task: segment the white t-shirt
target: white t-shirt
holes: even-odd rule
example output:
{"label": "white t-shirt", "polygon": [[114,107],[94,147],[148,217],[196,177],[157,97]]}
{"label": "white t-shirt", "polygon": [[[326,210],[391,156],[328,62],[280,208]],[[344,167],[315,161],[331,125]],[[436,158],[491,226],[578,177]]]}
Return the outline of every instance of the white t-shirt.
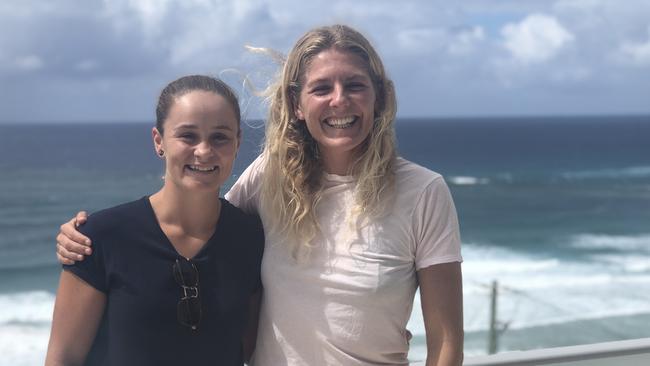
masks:
{"label": "white t-shirt", "polygon": [[[322,233],[317,238],[307,260],[296,263],[285,244],[285,239],[265,226],[266,243],[262,264],[262,280],[264,288],[256,349],[252,364],[258,366],[301,365],[368,365],[407,364],[408,345],[405,334],[417,286],[416,271],[435,264],[462,261],[457,216],[451,195],[441,175],[398,157],[396,164],[396,197],[391,212],[357,230],[352,230],[346,219],[354,200],[355,183],[353,177],[324,174],[323,180],[324,194],[316,211]],[[265,224],[273,213],[259,211],[262,158],[258,158],[245,171],[225,197],[244,211],[257,212]]]}

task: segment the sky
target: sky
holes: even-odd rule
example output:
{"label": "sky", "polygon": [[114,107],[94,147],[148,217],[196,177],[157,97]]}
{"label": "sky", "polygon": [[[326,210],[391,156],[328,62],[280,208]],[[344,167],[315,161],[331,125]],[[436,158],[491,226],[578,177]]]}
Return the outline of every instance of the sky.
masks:
{"label": "sky", "polygon": [[367,36],[379,52],[397,89],[399,117],[443,117],[650,114],[650,0],[460,0],[376,1],[303,0],[1,0],[0,5],[0,123],[47,122],[108,122],[153,121],[156,96],[166,83],[185,74],[202,73],[221,76],[239,92],[246,118],[255,119],[265,116],[264,104],[241,82],[245,76],[262,89],[277,73],[277,65],[268,57],[250,52],[244,46],[266,47],[286,54],[304,32],[316,26],[338,23],[350,24]]}

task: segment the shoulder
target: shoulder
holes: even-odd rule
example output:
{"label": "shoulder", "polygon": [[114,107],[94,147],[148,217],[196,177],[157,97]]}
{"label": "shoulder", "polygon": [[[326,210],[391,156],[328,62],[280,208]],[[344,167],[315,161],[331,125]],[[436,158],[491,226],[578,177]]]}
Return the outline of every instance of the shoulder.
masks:
{"label": "shoulder", "polygon": [[446,185],[443,176],[436,172],[400,157],[399,156],[396,160],[394,172],[395,172],[395,177],[399,188],[415,188],[424,189],[427,187],[434,185]]}
{"label": "shoulder", "polygon": [[258,215],[254,213],[246,212],[240,208],[235,206],[226,199],[221,199],[222,207],[222,214],[227,216],[228,221],[232,224],[236,224],[260,226],[261,228],[261,221]]}
{"label": "shoulder", "polygon": [[113,233],[117,230],[126,229],[140,224],[146,215],[147,203],[148,197],[143,197],[141,199],[125,203],[98,211],[90,215],[86,223],[79,228],[80,232],[90,236],[100,235],[108,233]]}
{"label": "shoulder", "polygon": [[242,173],[237,179],[237,183],[244,184],[250,184],[257,183],[265,168],[268,160],[265,156],[265,154],[260,154]]}
{"label": "shoulder", "polygon": [[229,191],[225,194],[225,198],[237,206],[248,212],[257,212],[258,210],[257,204],[259,200],[263,172],[266,165],[266,160],[264,155],[260,155],[251,163],[237,179]]}
{"label": "shoulder", "polygon": [[264,237],[264,233],[262,223],[260,218],[257,214],[246,212],[239,208],[233,205],[225,199],[222,199],[222,215],[224,215],[224,223],[232,234],[238,237],[242,237],[257,244],[263,245]]}
{"label": "shoulder", "polygon": [[235,253],[239,260],[251,260],[255,268],[259,268],[264,248],[265,239],[263,227],[260,217],[256,214],[248,213],[233,205],[225,199],[221,199],[222,207],[221,213],[223,221],[219,223],[223,226],[225,230],[221,231],[226,239],[238,245],[229,246],[231,253]]}
{"label": "shoulder", "polygon": [[442,175],[438,173],[402,158],[397,158],[395,173],[396,177],[395,181],[396,185],[395,189],[396,205],[403,208],[412,214],[420,215],[423,210],[433,209],[434,206],[438,208],[452,204],[451,193]]}

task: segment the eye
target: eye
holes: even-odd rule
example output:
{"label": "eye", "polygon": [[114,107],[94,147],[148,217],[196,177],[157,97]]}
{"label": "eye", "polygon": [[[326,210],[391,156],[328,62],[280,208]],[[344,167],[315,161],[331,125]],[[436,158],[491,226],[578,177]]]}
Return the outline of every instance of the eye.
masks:
{"label": "eye", "polygon": [[352,91],[362,91],[366,89],[367,88],[366,84],[365,84],[361,82],[352,82],[347,85],[347,88]]}
{"label": "eye", "polygon": [[217,134],[213,134],[211,137],[212,140],[218,143],[223,142],[227,142],[231,140],[231,138],[229,135],[222,133],[215,133]]}
{"label": "eye", "polygon": [[177,137],[182,140],[186,142],[191,142],[195,140],[196,139],[196,135],[192,133],[185,132],[180,134]]}
{"label": "eye", "polygon": [[310,93],[320,96],[322,95],[326,95],[330,90],[331,89],[330,86],[326,85],[318,85],[310,89]]}

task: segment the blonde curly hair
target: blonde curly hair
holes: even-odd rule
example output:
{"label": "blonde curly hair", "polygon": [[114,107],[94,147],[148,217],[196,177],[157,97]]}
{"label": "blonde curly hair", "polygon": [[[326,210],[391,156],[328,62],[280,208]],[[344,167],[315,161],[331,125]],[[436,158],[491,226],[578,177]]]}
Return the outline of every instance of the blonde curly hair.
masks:
{"label": "blonde curly hair", "polygon": [[334,25],[312,29],[299,39],[284,61],[282,72],[275,84],[269,90],[269,111],[263,155],[265,160],[261,197],[261,208],[270,214],[270,229],[283,233],[290,239],[288,243],[294,256],[308,252],[299,249],[311,247],[310,243],[319,231],[315,210],[321,197],[322,162],[319,157],[317,144],[308,132],[304,122],[297,119],[295,112],[307,68],[312,59],[322,51],[333,49],[358,55],[365,63],[376,94],[373,127],[349,173],[355,177],[356,183],[354,217],[371,217],[382,212],[386,203],[390,201],[394,188],[394,178],[393,169],[396,157],[396,144],[393,124],[397,107],[393,83],[387,76],[382,62],[376,51],[365,37],[354,29],[344,25]]}

